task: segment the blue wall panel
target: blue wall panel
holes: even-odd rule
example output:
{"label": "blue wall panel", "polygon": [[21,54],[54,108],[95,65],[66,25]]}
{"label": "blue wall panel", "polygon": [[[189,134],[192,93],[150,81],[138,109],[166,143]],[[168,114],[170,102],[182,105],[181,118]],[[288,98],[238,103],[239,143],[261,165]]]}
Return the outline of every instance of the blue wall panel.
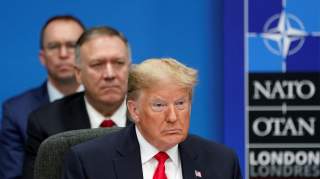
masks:
{"label": "blue wall panel", "polygon": [[244,129],[245,121],[244,105],[245,101],[244,96],[245,96],[244,85],[244,37],[243,38],[244,30],[244,23],[243,19],[244,15],[243,7],[244,7],[243,0],[237,1],[229,0],[225,0],[224,3],[224,132],[224,143],[229,146],[236,150],[240,160],[240,164],[242,168],[242,175],[245,175],[244,171],[245,157],[245,145],[244,147],[245,139],[245,133]]}
{"label": "blue wall panel", "polygon": [[0,93],[0,102],[27,89],[40,84],[45,78],[46,72],[42,67],[38,59],[39,43],[39,32],[42,25],[50,16],[58,14],[72,14],[82,19],[87,26],[106,25],[114,26],[126,34],[132,46],[133,52],[133,62],[139,62],[144,59],[152,57],[174,57],[199,70],[200,78],[195,94],[192,114],[191,131],[205,137],[223,143],[223,47],[222,38],[223,0],[214,1],[208,0],[197,1],[185,0],[119,0],[115,1],[107,0],[87,0],[67,1],[57,0],[53,1],[45,0],[33,0],[23,1],[13,0],[2,2],[0,7],[1,37],[0,49],[1,55],[0,64],[1,68],[0,73],[1,86]]}

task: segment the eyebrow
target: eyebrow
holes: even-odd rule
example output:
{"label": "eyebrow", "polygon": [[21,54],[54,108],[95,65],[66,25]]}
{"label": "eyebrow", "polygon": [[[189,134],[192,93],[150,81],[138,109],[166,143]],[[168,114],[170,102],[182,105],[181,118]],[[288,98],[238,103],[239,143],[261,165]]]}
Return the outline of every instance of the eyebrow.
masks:
{"label": "eyebrow", "polygon": [[[151,97],[153,98],[149,101],[154,101],[158,100],[165,101],[165,102],[167,101],[159,97]],[[173,101],[175,102],[181,100],[183,100],[187,98],[187,96],[184,96],[179,98],[175,100]]]}

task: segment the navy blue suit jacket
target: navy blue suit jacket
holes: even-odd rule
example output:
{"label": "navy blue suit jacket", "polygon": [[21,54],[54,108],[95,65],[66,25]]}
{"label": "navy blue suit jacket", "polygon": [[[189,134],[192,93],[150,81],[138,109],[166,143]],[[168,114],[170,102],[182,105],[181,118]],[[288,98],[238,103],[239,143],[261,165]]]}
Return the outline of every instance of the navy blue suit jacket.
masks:
{"label": "navy blue suit jacket", "polygon": [[[65,164],[63,172],[63,179],[126,179],[130,178],[135,179],[142,179],[143,177],[139,144],[136,136],[134,124],[127,127],[119,131],[75,146],[71,150],[66,156],[65,160]],[[190,134],[186,140],[179,145],[179,150],[182,166],[183,179],[196,179],[197,177],[194,171],[201,172],[201,178],[214,179],[241,179],[239,164],[236,156],[231,150],[223,146]]]}
{"label": "navy blue suit jacket", "polygon": [[79,92],[55,101],[52,103],[43,106],[36,110],[32,112],[29,116],[27,127],[27,139],[25,149],[25,158],[23,164],[23,179],[33,179],[34,164],[40,144],[48,137],[58,133],[71,130],[82,129],[90,128],[90,122],[85,105],[84,96],[84,92]]}
{"label": "navy blue suit jacket", "polygon": [[22,173],[22,169],[24,154],[24,146],[26,142],[26,134],[27,120],[30,113],[41,106],[45,104],[49,103],[49,99],[47,89],[46,82],[39,87],[30,90],[23,93],[22,94],[9,99],[3,103],[2,110],[3,111],[2,118],[2,127],[0,131],[0,178],[5,179],[20,178]]}
{"label": "navy blue suit jacket", "polygon": [[[85,105],[84,96],[84,92],[80,92],[71,95],[44,106],[36,110],[29,115],[28,125],[27,132],[28,138],[26,144],[26,154],[23,167],[23,179],[33,179],[34,164],[40,144],[48,137],[58,133],[71,130],[82,129],[90,128],[90,121]],[[131,123],[127,119],[127,124]]]}

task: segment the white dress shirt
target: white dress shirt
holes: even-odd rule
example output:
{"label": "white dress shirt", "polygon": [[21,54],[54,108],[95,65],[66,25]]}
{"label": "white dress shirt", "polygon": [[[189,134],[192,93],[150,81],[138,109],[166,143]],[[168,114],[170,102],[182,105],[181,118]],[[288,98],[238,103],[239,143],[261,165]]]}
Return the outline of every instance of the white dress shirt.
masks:
{"label": "white dress shirt", "polygon": [[[142,135],[137,127],[136,128],[136,133],[140,148],[141,161],[142,163],[143,179],[152,179],[158,164],[158,162],[154,157],[159,151],[159,150],[149,143]],[[170,149],[166,151],[163,151],[168,154],[169,158],[166,160],[165,165],[165,172],[168,179],[182,179],[182,173],[181,162],[178,149],[178,145],[176,145]]]}
{"label": "white dress shirt", "polygon": [[[60,99],[64,97],[64,94],[59,91],[50,81],[47,81],[47,87],[49,99],[50,102],[52,102],[56,100]],[[76,92],[80,92],[84,90],[84,88],[81,84],[76,91]]]}
{"label": "white dress shirt", "polygon": [[127,110],[126,103],[126,99],[122,102],[121,106],[114,112],[112,116],[105,116],[96,110],[88,101],[84,95],[84,97],[86,110],[87,110],[90,122],[91,128],[98,128],[104,119],[112,119],[113,121],[117,126],[118,127],[125,127],[126,125],[127,118],[126,115]]}

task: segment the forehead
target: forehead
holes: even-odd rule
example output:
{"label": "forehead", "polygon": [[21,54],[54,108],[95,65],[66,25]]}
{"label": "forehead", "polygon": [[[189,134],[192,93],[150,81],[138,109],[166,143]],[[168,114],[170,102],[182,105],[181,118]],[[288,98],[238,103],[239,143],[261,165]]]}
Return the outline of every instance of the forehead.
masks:
{"label": "forehead", "polygon": [[118,37],[114,36],[101,35],[99,36],[93,37],[83,44],[80,48],[80,54],[81,56],[85,56],[91,58],[111,57],[115,57],[124,58],[128,56],[128,50],[124,42]]}
{"label": "forehead", "polygon": [[59,40],[70,40],[74,41],[77,40],[83,31],[82,27],[77,23],[71,20],[55,20],[48,24],[48,25],[44,31],[43,38],[44,41]]}
{"label": "forehead", "polygon": [[156,85],[150,88],[141,90],[141,95],[145,100],[149,100],[158,99],[169,101],[174,101],[183,98],[189,98],[190,93],[190,89],[183,87],[180,86],[173,83],[168,84]]}

